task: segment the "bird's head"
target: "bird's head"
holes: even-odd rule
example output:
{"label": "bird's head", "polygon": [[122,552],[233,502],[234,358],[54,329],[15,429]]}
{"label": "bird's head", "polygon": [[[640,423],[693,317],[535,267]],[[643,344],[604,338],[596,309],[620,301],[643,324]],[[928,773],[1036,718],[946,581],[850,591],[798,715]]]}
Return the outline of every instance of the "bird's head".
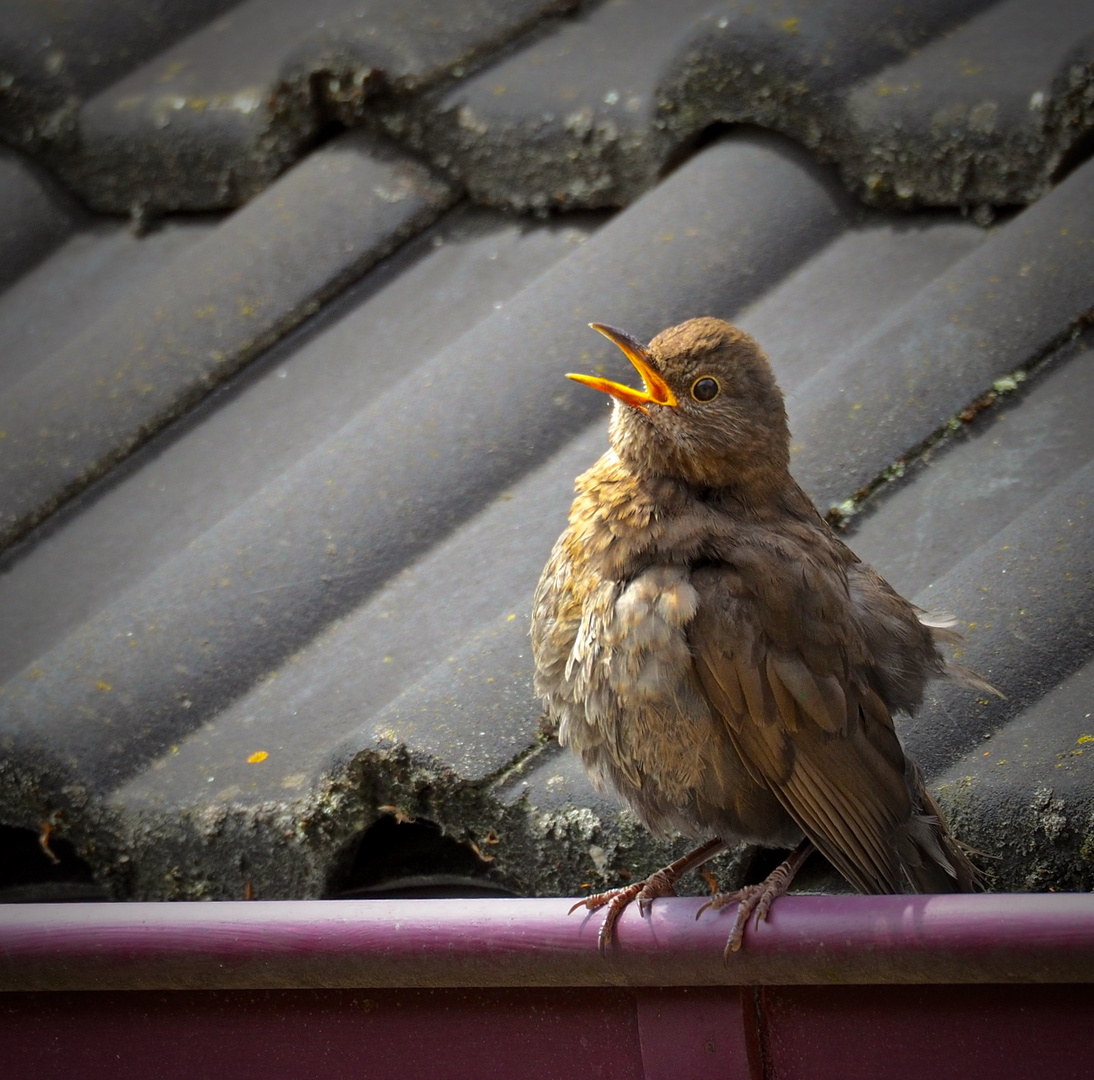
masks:
{"label": "bird's head", "polygon": [[597,323],[589,324],[620,347],[637,369],[645,386],[640,390],[597,377],[573,374],[568,377],[612,395],[616,400],[610,430],[611,444],[623,461],[641,475],[670,475],[702,487],[731,487],[742,492],[784,484],[789,462],[789,433],[783,398],[765,355],[750,336],[724,321],[704,316],[662,331],[646,346],[620,330]]}

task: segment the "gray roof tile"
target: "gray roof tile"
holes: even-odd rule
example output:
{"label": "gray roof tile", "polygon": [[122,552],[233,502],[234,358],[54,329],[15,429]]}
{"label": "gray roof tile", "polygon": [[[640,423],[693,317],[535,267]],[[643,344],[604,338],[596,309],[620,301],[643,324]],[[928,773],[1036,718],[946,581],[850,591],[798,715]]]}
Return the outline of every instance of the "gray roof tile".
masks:
{"label": "gray roof tile", "polygon": [[1092,843],[1090,793],[1094,779],[1094,718],[1090,709],[1094,688],[1094,664],[1087,662],[1000,730],[978,742],[938,778],[941,800],[954,826],[968,843],[995,856],[986,864],[997,890],[1090,890],[1089,864]]}
{"label": "gray roof tile", "polygon": [[991,238],[935,280],[869,336],[841,349],[829,362],[820,364],[806,383],[789,391],[787,403],[795,439],[803,444],[793,458],[794,473],[818,505],[828,508],[869,485],[904,454],[925,441],[992,386],[993,382],[1037,362],[1081,327],[1091,306],[1090,280],[1094,279],[1094,165],[1087,163],[1028,211],[993,232]]}
{"label": "gray roof tile", "polygon": [[1063,164],[1094,124],[1094,8],[1084,0],[1007,0],[852,90],[846,102],[847,150],[840,153],[841,170],[854,189],[870,200],[944,206],[1026,204],[1047,192]]}
{"label": "gray roof tile", "polygon": [[108,212],[156,212],[234,207],[257,193],[311,145],[324,127],[332,123],[359,123],[372,96],[411,93],[470,66],[547,13],[573,6],[574,0],[510,0],[502,5],[482,0],[413,0],[394,5],[368,0],[331,0],[303,5],[290,0],[247,0],[85,102],[74,121],[76,135],[69,145],[50,147],[49,160],[92,208]]}
{"label": "gray roof tile", "polygon": [[453,198],[451,191],[415,165],[387,154],[359,133],[350,133],[315,152],[298,168],[195,245],[179,253],[158,275],[141,281],[83,331],[25,374],[0,404],[0,429],[5,430],[6,452],[0,484],[0,544],[11,542],[116,462],[151,433],[175,417],[321,305],[348,282],[434,218]]}
{"label": "gray roof tile", "polygon": [[[998,855],[1001,887],[1089,887],[1087,748],[1092,597],[1087,497],[1094,441],[1087,421],[1092,173],[1074,142],[1090,124],[1082,10],[1009,66],[1002,63],[1033,9],[1019,2],[890,5],[846,0],[788,13],[731,6],[607,2],[554,21],[562,5],[522,3],[429,36],[385,7],[371,21],[332,1],[322,29],[288,5],[251,0],[215,24],[179,7],[137,50],[65,85],[42,79],[0,99],[3,131],[37,110],[21,144],[47,156],[99,206],[228,206],[303,159],[231,217],[177,218],[142,236],[78,210],[20,158],[0,160],[0,182],[34,212],[0,220],[15,238],[0,313],[7,394],[0,406],[7,538],[24,537],[0,558],[0,867],[0,886],[18,881],[47,822],[63,861],[41,888],[105,888],[118,897],[320,896],[412,876],[415,887],[569,891],[649,870],[666,853],[540,729],[526,635],[531,589],[567,509],[573,479],[605,446],[605,402],[562,380],[564,370],[626,367],[584,324],[605,319],[642,337],[697,313],[735,318],[761,339],[790,398],[796,473],[823,505],[849,509],[853,544],[908,594],[971,622],[963,658],[1006,690],[1005,702],[941,688],[906,731],[966,841]],[[841,163],[846,182],[877,198],[932,201],[925,176],[954,203],[1042,199],[986,230],[954,214],[864,212],[799,146],[745,130],[712,139],[711,126],[740,119],[776,128]],[[382,123],[450,175],[449,185],[370,135],[345,133],[308,152],[327,122]],[[453,200],[460,184],[478,201],[532,207],[629,203],[623,211],[523,221]],[[159,89],[185,98],[258,92],[254,110],[155,110]],[[906,129],[887,174],[853,147]],[[752,856],[739,850],[725,860],[723,881],[740,880]],[[42,141],[77,118],[88,144]],[[998,105],[993,132],[971,114],[985,95]],[[960,185],[925,164],[971,162]],[[965,127],[930,122],[957,101]]]}
{"label": "gray roof tile", "polygon": [[897,6],[875,0],[841,0],[794,11],[739,3],[662,5],[653,0],[610,0],[435,100],[402,103],[387,111],[388,128],[452,171],[478,200],[521,209],[621,205],[649,185],[680,150],[715,124],[750,122],[786,133],[840,166],[847,186],[871,202],[986,207],[1030,202],[1045,192],[1062,164],[1094,124],[1094,84],[1088,51],[1094,13],[1082,0],[1007,0],[983,14],[984,0]]}
{"label": "gray roof tile", "polygon": [[1088,361],[1093,337],[1089,328],[1051,354],[1021,385],[994,398],[994,407],[979,416],[973,415],[950,432],[950,438],[909,463],[905,476],[878,492],[885,497],[868,503],[865,512],[851,521],[854,546],[859,555],[883,571],[891,584],[908,597],[921,593],[961,560],[971,549],[990,539],[1094,456],[1094,444],[1088,420],[1088,404],[1094,391],[1094,374]]}
{"label": "gray roof tile", "polygon": [[[466,207],[446,215],[253,364],[230,393],[220,393],[184,425],[167,429],[139,456],[139,474],[97,490],[0,577],[0,678],[14,675],[91,614],[178,553],[366,407],[375,396],[489,314],[582,241],[596,218],[531,229]],[[105,240],[125,240],[124,255],[133,263],[169,236],[166,227],[136,242],[125,230]],[[34,290],[54,302],[55,284],[49,280]],[[104,264],[97,244],[89,252],[92,267]],[[133,528],[130,522],[156,522],[156,528]],[[108,282],[122,276],[112,260]]]}
{"label": "gray roof tile", "polygon": [[[329,124],[379,123],[450,171],[481,202],[519,208],[614,206],[628,203],[701,133],[716,124],[750,122],[784,132],[840,166],[847,185],[873,202],[984,207],[1025,203],[1043,194],[1094,124],[1090,54],[1091,10],[1084,0],[1007,0],[984,11],[988,0],[954,0],[893,7],[887,0],[831,0],[793,13],[737,2],[618,0],[588,6],[552,26],[546,17],[578,8],[577,0],[510,0],[506,5],[428,0],[398,6],[335,0],[305,7],[282,0],[248,0],[209,22],[225,5],[211,0],[193,5],[161,5],[124,30],[75,11],[55,40],[40,11],[23,10],[0,42],[9,82],[0,103],[0,129],[11,142],[37,152],[96,210],[138,214],[231,208],[254,195],[304,152]],[[459,81],[533,26],[539,38],[465,81]],[[102,48],[100,64],[83,63],[79,30]]]}
{"label": "gray roof tile", "polygon": [[0,248],[3,252],[3,259],[0,263],[0,288],[6,287],[27,271],[67,237],[75,227],[81,216],[77,208],[60,191],[57,186],[26,162],[10,152],[0,150]]}
{"label": "gray roof tile", "polygon": [[7,0],[0,35],[0,139],[28,150],[41,150],[57,143],[64,145],[71,139],[78,109],[87,98],[112,83],[175,40],[231,6],[234,0],[150,0],[135,6],[87,3],[83,0],[56,0],[46,6],[33,0]]}
{"label": "gray roof tile", "polygon": [[124,310],[125,304],[179,255],[205,237],[216,227],[217,219],[212,216],[169,220],[147,236],[139,236],[117,220],[78,219],[61,244],[44,246],[41,260],[0,294],[0,339],[6,384],[10,387],[61,352],[107,311]]}
{"label": "gray roof tile", "polygon": [[1019,714],[1087,661],[1094,649],[1094,620],[1091,612],[1089,583],[1094,581],[1094,535],[1088,503],[1094,477],[1094,463],[1082,465],[916,597],[917,602],[946,610],[959,610],[969,629],[960,659],[992,681],[1006,696],[1005,700],[983,695],[975,706],[969,704],[970,694],[952,685],[938,686],[924,711],[903,725],[904,738],[932,775],[978,741],[981,735]]}
{"label": "gray roof tile", "polygon": [[439,97],[385,110],[384,120],[391,133],[406,140],[458,177],[477,201],[523,210],[623,205],[649,186],[680,140],[670,137],[657,122],[659,77],[680,50],[696,17],[709,10],[711,0],[682,0],[672,5],[626,0],[611,0],[561,24],[556,31]]}

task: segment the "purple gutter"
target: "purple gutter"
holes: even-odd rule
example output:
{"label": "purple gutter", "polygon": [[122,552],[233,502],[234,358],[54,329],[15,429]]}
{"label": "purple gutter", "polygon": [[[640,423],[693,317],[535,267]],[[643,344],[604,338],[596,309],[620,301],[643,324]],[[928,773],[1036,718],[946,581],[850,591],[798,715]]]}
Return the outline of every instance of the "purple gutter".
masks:
{"label": "purple gutter", "polygon": [[702,1080],[966,1080],[987,1075],[1032,1080],[1088,1077],[1087,1036],[1094,1013],[1094,895],[1061,894],[911,897],[784,897],[725,969],[721,959],[729,913],[694,920],[699,899],[658,900],[648,920],[628,911],[607,959],[595,950],[597,918],[567,917],[563,899],[32,905],[0,907],[0,990],[0,1059],[5,1080],[301,1080],[480,1080],[484,1077]]}
{"label": "purple gutter", "polygon": [[628,910],[606,959],[596,953],[597,917],[567,916],[564,899],[14,905],[0,908],[0,990],[152,990],[161,989],[662,986],[869,984],[1094,983],[1094,894],[1025,894],[966,896],[826,897],[792,896],[778,900],[767,923],[747,933],[745,947],[724,968],[721,953],[730,923],[725,913],[694,918],[699,899],[657,900],[647,918]]}

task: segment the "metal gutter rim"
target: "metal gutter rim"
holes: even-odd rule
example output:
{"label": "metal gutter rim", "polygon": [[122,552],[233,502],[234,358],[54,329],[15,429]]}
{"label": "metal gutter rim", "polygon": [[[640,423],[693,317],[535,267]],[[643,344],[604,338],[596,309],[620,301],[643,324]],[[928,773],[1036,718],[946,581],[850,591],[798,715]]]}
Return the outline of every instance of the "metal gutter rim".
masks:
{"label": "metal gutter rim", "polygon": [[749,928],[743,949],[723,965],[722,952],[729,927],[728,913],[695,916],[702,901],[692,898],[661,899],[644,916],[626,911],[605,958],[595,948],[599,916],[567,915],[568,902],[560,898],[12,905],[0,908],[0,990],[321,989],[348,988],[756,985],[1094,983],[1094,894],[990,894],[971,896],[792,896],[779,899],[765,925]]}

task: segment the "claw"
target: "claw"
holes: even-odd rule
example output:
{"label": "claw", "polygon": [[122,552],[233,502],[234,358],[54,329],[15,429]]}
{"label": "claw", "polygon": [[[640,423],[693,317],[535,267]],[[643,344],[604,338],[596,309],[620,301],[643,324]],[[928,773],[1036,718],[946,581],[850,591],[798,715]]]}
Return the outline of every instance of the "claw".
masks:
{"label": "claw", "polygon": [[719,837],[706,842],[698,848],[639,882],[593,895],[578,901],[569,910],[569,914],[583,907],[592,912],[607,905],[608,909],[598,932],[598,950],[603,956],[612,939],[615,925],[624,909],[634,900],[638,900],[640,913],[644,916],[655,898],[675,895],[675,885],[681,875],[700,866],[725,848],[725,843]]}
{"label": "claw", "polygon": [[611,943],[616,922],[627,906],[637,899],[640,913],[645,915],[654,899],[660,896],[675,895],[672,878],[661,870],[642,881],[588,897],[574,904],[570,909],[569,914],[582,907],[594,912],[604,906],[608,908],[598,933],[598,949],[602,955],[606,953],[607,946]]}
{"label": "claw", "polygon": [[735,901],[739,906],[723,954],[723,960],[728,965],[731,955],[740,949],[749,918],[755,915],[754,930],[758,929],[760,921],[765,921],[774,901],[786,892],[797,871],[814,849],[808,840],[804,842],[759,885],[747,885],[736,891],[716,894],[698,910],[696,918],[708,909],[718,910]]}

